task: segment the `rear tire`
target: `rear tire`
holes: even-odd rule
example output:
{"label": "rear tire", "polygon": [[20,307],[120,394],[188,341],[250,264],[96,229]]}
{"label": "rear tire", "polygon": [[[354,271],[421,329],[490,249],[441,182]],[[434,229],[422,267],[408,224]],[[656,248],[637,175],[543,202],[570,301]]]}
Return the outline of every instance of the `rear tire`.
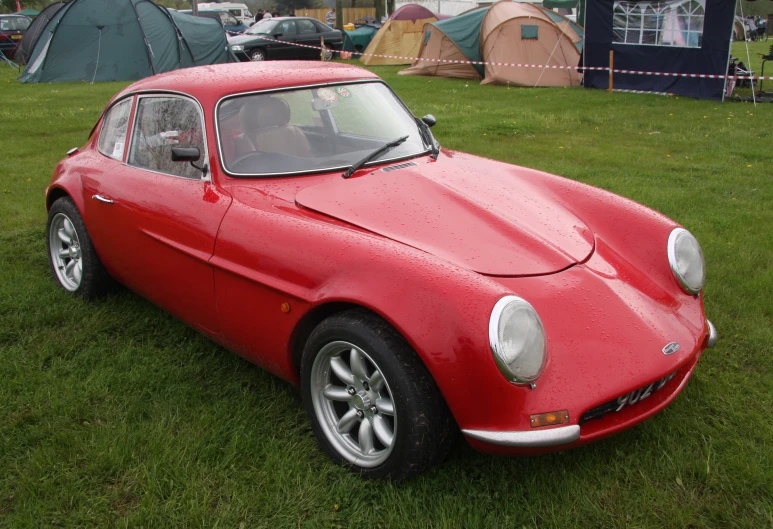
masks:
{"label": "rear tire", "polygon": [[115,283],[104,267],[94,248],[81,216],[75,205],[69,197],[62,197],[54,202],[49,211],[46,233],[47,247],[51,273],[62,288],[87,301],[108,293],[114,288]]}
{"label": "rear tire", "polygon": [[428,371],[407,342],[384,320],[364,310],[351,310],[333,316],[322,322],[312,333],[305,346],[301,364],[301,381],[303,402],[313,430],[322,449],[335,462],[346,466],[364,478],[382,478],[400,480],[422,473],[446,457],[454,441],[456,427],[446,404]]}

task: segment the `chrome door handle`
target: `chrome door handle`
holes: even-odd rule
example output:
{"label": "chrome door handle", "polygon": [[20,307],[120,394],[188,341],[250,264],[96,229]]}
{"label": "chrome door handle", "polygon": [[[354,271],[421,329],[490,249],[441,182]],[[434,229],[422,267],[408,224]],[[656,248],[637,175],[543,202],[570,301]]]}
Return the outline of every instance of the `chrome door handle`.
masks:
{"label": "chrome door handle", "polygon": [[96,194],[91,197],[94,199],[101,202],[110,204],[114,203],[114,201],[103,196],[98,194]]}

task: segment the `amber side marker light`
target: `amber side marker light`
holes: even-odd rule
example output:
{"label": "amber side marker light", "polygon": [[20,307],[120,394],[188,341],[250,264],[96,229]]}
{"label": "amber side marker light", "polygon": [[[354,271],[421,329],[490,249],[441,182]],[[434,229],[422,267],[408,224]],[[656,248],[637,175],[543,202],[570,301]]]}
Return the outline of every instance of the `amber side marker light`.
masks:
{"label": "amber side marker light", "polygon": [[569,415],[568,410],[562,410],[553,412],[531,415],[530,418],[530,424],[532,428],[564,424],[569,422]]}

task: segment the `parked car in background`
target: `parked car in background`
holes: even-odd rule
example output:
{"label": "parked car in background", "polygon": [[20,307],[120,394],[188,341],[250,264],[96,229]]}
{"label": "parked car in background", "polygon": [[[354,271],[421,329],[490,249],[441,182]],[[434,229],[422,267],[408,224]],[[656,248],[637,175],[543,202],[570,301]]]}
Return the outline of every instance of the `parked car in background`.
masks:
{"label": "parked car in background", "polygon": [[198,6],[199,10],[226,11],[228,12],[238,20],[248,26],[254,22],[254,17],[249,10],[248,6],[243,3],[222,2],[218,3],[212,2],[214,3],[199,3]]}
{"label": "parked car in background", "polygon": [[[699,241],[675,221],[623,197],[573,180],[440,147],[429,128],[437,122],[430,114],[418,119],[378,76],[362,68],[336,63],[268,62],[253,65],[227,64],[183,69],[145,78],[125,88],[108,104],[84,147],[72,149],[58,165],[46,190],[46,239],[51,272],[60,287],[87,301],[107,291],[114,279],[173,314],[208,337],[285,380],[300,386],[302,401],[321,449],[337,462],[366,477],[407,478],[443,461],[460,430],[475,449],[498,454],[524,455],[573,448],[631,428],[667,407],[685,387],[705,349],[718,340],[702,306],[706,269]],[[246,434],[257,440],[277,432],[262,423]],[[651,443],[652,433],[642,432],[636,442]]]}
{"label": "parked car in background", "polygon": [[379,28],[384,24],[375,17],[369,16],[365,16],[367,17],[362,17],[354,21],[354,25],[358,28],[365,25],[369,25],[374,27]]}
{"label": "parked car in background", "polygon": [[24,34],[30,25],[32,21],[29,17],[21,15],[0,15],[0,51],[10,59],[12,59],[18,46],[23,38]]}
{"label": "parked car in background", "polygon": [[[334,29],[315,19],[307,17],[278,17],[260,21],[240,35],[227,38],[233,54],[241,61],[283,60],[294,59],[320,59],[320,50],[295,45],[298,44],[319,47],[323,37],[326,49],[325,56],[326,61],[332,59],[333,53],[342,49],[343,45],[342,32]],[[261,36],[270,37],[270,41]]]}
{"label": "parked car in background", "polygon": [[[198,17],[203,17],[212,18],[220,21],[226,32],[233,33],[241,33],[249,28],[247,25],[236,19],[233,15],[226,11],[218,10],[202,10],[201,8],[198,12]],[[192,10],[183,10],[181,13],[192,14]]]}

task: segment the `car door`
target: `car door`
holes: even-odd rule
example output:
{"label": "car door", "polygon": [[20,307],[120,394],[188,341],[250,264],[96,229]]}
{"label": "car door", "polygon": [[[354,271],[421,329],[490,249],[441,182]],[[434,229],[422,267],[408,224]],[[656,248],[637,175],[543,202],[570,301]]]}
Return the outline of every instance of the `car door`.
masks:
{"label": "car door", "polygon": [[298,34],[297,43],[312,46],[318,49],[306,48],[298,48],[298,52],[295,58],[316,59],[320,58],[320,52],[319,48],[321,44],[320,38],[321,34],[314,23],[310,20],[306,19],[298,19],[296,22]]}
{"label": "car door", "polygon": [[295,58],[300,48],[293,45],[297,39],[297,29],[294,21],[290,20],[277,21],[277,23],[271,33],[271,37],[282,42],[271,42],[270,47],[270,58],[283,60],[288,59]]}
{"label": "car door", "polygon": [[321,22],[316,20],[312,20],[320,34],[319,36],[324,37],[325,41],[328,46],[337,50],[341,50],[343,47],[343,40],[342,31],[334,29]]}
{"label": "car door", "polygon": [[[181,95],[167,94],[138,95],[134,110],[130,143],[125,162],[116,162],[98,178],[93,178],[86,190],[87,216],[97,252],[112,272],[132,289],[194,326],[216,332],[219,327],[215,300],[214,277],[209,261],[213,253],[217,231],[231,200],[189,163],[171,161],[172,147],[197,147],[202,154],[199,163],[206,163],[207,155],[203,113],[197,101]],[[123,154],[114,144],[112,153]]]}

